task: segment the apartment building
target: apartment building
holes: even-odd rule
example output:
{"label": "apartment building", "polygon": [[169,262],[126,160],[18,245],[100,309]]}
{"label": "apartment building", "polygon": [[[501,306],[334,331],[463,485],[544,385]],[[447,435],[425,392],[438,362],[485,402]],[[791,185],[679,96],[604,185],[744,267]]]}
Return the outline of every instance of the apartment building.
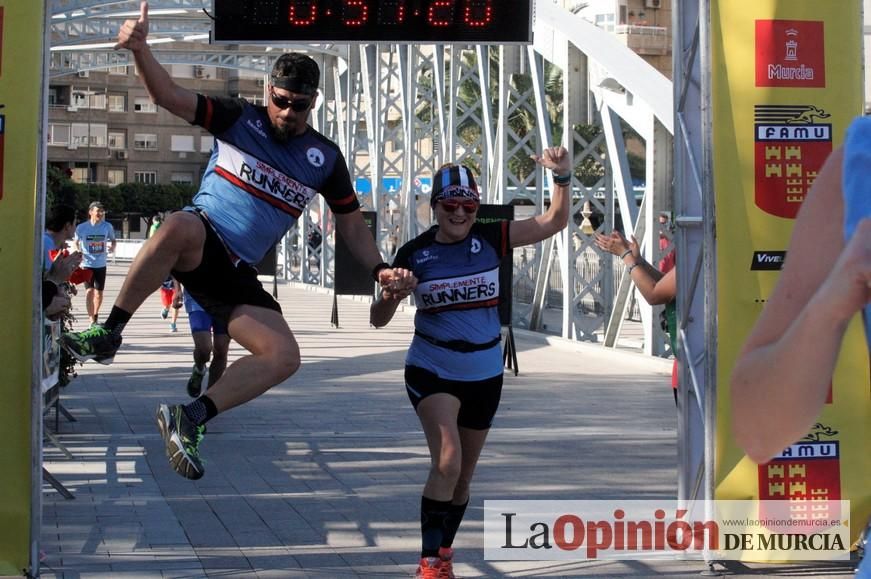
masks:
{"label": "apartment building", "polygon": [[632,50],[668,78],[672,78],[672,0],[576,0],[573,6],[567,6],[584,18],[612,33]]}
{"label": "apartment building", "polygon": [[[63,169],[69,169],[75,182],[115,185],[126,182],[147,183],[198,183],[205,169],[213,143],[213,137],[201,128],[190,125],[154,104],[136,75],[135,65],[98,70],[84,71],[51,79],[49,87],[48,139],[48,163]],[[204,94],[242,96],[252,102],[263,104],[263,75],[213,67],[185,65],[172,65],[166,67],[175,80],[182,86]]]}

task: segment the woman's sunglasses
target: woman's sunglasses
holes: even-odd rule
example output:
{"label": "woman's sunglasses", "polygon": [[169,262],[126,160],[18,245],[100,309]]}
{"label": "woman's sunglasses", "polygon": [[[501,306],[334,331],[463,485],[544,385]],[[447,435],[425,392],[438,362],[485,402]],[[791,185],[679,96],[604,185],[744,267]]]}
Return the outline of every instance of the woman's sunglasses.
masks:
{"label": "woman's sunglasses", "polygon": [[278,108],[283,110],[289,108],[290,108],[295,112],[302,112],[308,109],[311,105],[311,99],[302,98],[300,99],[290,99],[276,95],[274,91],[270,90],[270,97],[273,104]]}
{"label": "woman's sunglasses", "polygon": [[467,199],[448,199],[444,200],[440,200],[439,203],[445,211],[453,213],[457,208],[462,207],[467,214],[476,213],[480,204],[475,201]]}

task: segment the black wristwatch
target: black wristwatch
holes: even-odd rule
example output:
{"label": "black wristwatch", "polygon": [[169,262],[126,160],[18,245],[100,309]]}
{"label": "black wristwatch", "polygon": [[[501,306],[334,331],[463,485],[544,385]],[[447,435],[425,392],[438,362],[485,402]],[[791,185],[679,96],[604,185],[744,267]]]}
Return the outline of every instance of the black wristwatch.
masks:
{"label": "black wristwatch", "polygon": [[382,262],[376,265],[375,265],[372,271],[372,277],[375,282],[379,282],[379,273],[384,269],[388,269],[392,266],[385,262]]}

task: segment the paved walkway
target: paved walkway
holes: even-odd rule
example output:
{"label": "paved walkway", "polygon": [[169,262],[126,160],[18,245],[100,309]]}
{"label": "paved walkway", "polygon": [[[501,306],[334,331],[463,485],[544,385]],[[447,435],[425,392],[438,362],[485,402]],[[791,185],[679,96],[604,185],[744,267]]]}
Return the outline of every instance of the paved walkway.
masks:
{"label": "paved walkway", "polygon": [[[153,295],[126,328],[124,345],[112,366],[85,365],[63,395],[63,404],[78,421],[61,421],[60,438],[75,456],[69,461],[53,446],[45,446],[45,465],[76,497],[67,501],[46,486],[42,531],[43,577],[83,578],[212,577],[336,578],[411,577],[419,548],[419,499],[429,462],[422,433],[403,389],[402,366],[411,328],[411,314],[400,311],[389,327],[377,331],[368,326],[368,305],[359,300],[338,299],[340,329],[330,327],[332,297],[322,291],[279,285],[279,299],[303,350],[303,367],[297,375],[257,399],[211,421],[202,450],[208,462],[205,478],[192,483],[170,470],[153,418],[159,401],[185,402],[192,346],[184,313],[176,335],[159,316],[159,296]],[[455,543],[460,577],[697,577],[704,567],[700,562],[657,561],[554,563],[484,561],[483,556],[483,499],[537,499],[674,498],[676,474],[675,411],[669,385],[670,362],[551,339],[518,331],[519,376],[506,375],[502,406],[479,465],[467,518]],[[851,577],[850,569],[840,565],[737,568],[730,575]],[[111,265],[104,313],[108,311],[127,268]],[[78,312],[85,311],[81,294],[74,303]],[[231,360],[243,354],[234,343]]]}

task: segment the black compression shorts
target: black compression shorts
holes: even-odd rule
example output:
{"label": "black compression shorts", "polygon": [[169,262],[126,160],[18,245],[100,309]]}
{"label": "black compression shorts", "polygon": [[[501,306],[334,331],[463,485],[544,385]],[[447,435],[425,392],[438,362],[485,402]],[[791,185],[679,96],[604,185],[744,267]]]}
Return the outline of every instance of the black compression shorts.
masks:
{"label": "black compression shorts", "polygon": [[458,426],[476,430],[485,430],[490,428],[500,402],[503,382],[503,374],[479,381],[457,381],[440,378],[437,374],[417,366],[407,365],[405,369],[406,390],[412,404],[416,410],[420,402],[428,396],[438,393],[447,393],[460,400],[461,404],[457,420]]}
{"label": "black compression shorts", "polygon": [[200,265],[192,271],[184,272],[173,270],[172,274],[188,291],[206,312],[215,319],[227,324],[234,309],[240,305],[252,305],[282,312],[280,305],[269,293],[265,291],[257,277],[257,271],[254,267],[243,262],[236,266],[231,260],[224,244],[208,221],[201,215],[197,213],[205,228],[206,236]]}

